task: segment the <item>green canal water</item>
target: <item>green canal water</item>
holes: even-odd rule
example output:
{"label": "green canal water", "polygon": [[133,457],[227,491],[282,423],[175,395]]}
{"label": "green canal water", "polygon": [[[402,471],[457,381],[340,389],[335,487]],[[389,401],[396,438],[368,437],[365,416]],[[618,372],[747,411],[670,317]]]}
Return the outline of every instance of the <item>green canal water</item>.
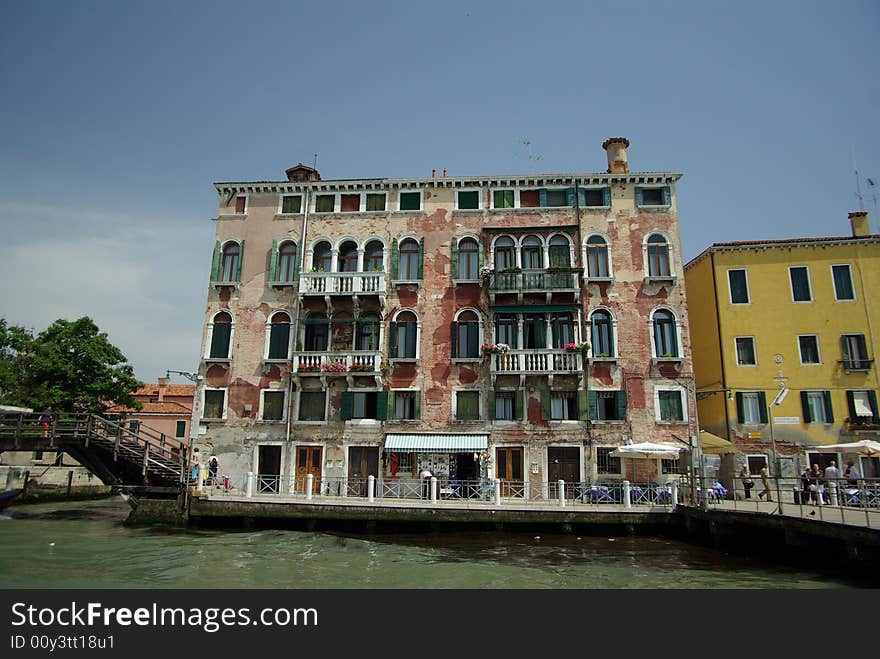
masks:
{"label": "green canal water", "polygon": [[471,533],[467,532],[357,536],[283,530],[235,532],[123,526],[129,508],[120,498],[95,501],[12,506],[0,518],[0,588],[479,588],[579,589],[598,588],[817,588],[858,587],[860,583],[826,574],[785,567],[664,538],[628,537],[593,537],[557,534]]}

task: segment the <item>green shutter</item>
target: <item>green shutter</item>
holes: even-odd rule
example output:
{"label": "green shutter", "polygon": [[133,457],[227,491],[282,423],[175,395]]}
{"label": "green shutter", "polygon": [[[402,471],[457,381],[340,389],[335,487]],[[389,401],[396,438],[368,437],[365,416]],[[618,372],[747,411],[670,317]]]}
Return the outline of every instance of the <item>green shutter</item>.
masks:
{"label": "green shutter", "polygon": [[577,396],[578,412],[578,416],[581,421],[586,421],[590,420],[590,408],[587,401],[587,390],[579,390]]}
{"label": "green shutter", "polygon": [[384,421],[389,418],[388,410],[389,402],[389,392],[385,391],[381,391],[376,393],[376,419]]}
{"label": "green shutter", "polygon": [[603,196],[603,205],[607,207],[611,207],[611,190],[610,186],[605,186],[607,187],[602,188]]}
{"label": "green shutter", "polygon": [[635,187],[635,200],[637,208],[643,206],[643,191],[642,187]]}
{"label": "green shutter", "polygon": [[399,248],[397,239],[396,238],[392,240],[391,259],[391,280],[398,280],[399,266]]}
{"label": "green shutter", "polygon": [[489,419],[497,419],[496,409],[495,402],[495,391],[490,389],[487,394],[488,416]]}
{"label": "green shutter", "polygon": [[812,423],[812,417],[810,411],[807,392],[803,391],[800,394],[804,423]]}
{"label": "green shutter", "polygon": [[396,333],[397,326],[397,322],[389,322],[389,358],[393,358],[397,357],[397,331]]}
{"label": "green shutter", "polygon": [[669,186],[664,186],[662,189],[663,204],[667,206],[671,206],[671,190]]}
{"label": "green shutter", "polygon": [[421,391],[415,391],[413,395],[414,399],[414,419],[420,419],[421,397]]}
{"label": "green shutter", "polygon": [[273,282],[278,281],[278,244],[277,240],[273,240],[272,243],[270,255],[269,276],[269,281]]}
{"label": "green shutter", "polygon": [[745,421],[744,408],[743,393],[737,392],[735,395],[736,400],[737,418],[739,424],[743,424]]}
{"label": "green shutter", "polygon": [[484,250],[483,241],[481,237],[477,240],[478,244],[478,269],[483,267],[484,263]]}
{"label": "green shutter", "polygon": [[239,257],[237,261],[237,266],[234,278],[234,281],[241,282],[241,276],[242,266],[244,254],[244,239],[239,242]]}
{"label": "green shutter", "polygon": [[552,415],[551,412],[551,395],[549,389],[542,389],[540,393],[541,397],[541,412],[543,420],[550,420]]}
{"label": "green shutter", "polygon": [[454,358],[458,357],[458,345],[457,347],[459,329],[458,327],[459,323],[454,321],[451,324],[451,357]]}
{"label": "green shutter", "polygon": [[546,207],[548,202],[547,197],[547,189],[542,187],[539,191],[539,207]]}
{"label": "green shutter", "polygon": [[340,411],[340,417],[343,421],[352,419],[352,411],[353,405],[352,392],[347,391],[342,393]]}
{"label": "green shutter", "polygon": [[577,198],[579,207],[586,207],[586,188],[577,187]]}
{"label": "green shutter", "polygon": [[[857,416],[855,408],[854,391],[846,391],[847,404],[848,408],[849,417],[851,421],[855,420],[856,416]],[[872,409],[873,412],[873,406]]]}
{"label": "green shutter", "polygon": [[301,268],[300,257],[300,251],[299,246],[295,244],[296,250],[294,258],[294,266],[293,270],[294,274],[293,279],[294,282],[298,282]]}
{"label": "green shutter", "polygon": [[878,414],[877,398],[874,390],[868,390],[868,395],[869,403],[872,413],[872,424],[880,424],[880,414]]}
{"label": "green shutter", "polygon": [[589,391],[588,394],[588,409],[589,419],[594,420],[598,420],[598,393],[595,391]]}
{"label": "green shutter", "polygon": [[514,393],[514,400],[513,404],[514,410],[514,420],[522,421],[524,416],[523,395],[523,390],[517,389]]}
{"label": "green shutter", "polygon": [[823,399],[826,417],[826,423],[833,423],[834,421],[832,400],[831,399],[831,391],[823,391]]}
{"label": "green shutter", "polygon": [[386,415],[386,419],[392,419],[396,418],[395,411],[395,406],[397,394],[401,392],[397,392],[392,395],[387,397]]}
{"label": "green shutter", "polygon": [[768,409],[767,405],[765,392],[761,391],[758,393],[758,397],[760,417],[760,422],[764,424],[768,423]]}
{"label": "green shutter", "polygon": [[627,419],[627,396],[625,390],[621,390],[616,393],[617,413],[617,419],[622,421]]}
{"label": "green shutter", "polygon": [[211,272],[211,282],[218,281],[219,275],[219,271],[222,255],[222,250],[220,241],[215,241],[215,247],[212,261]]}
{"label": "green shutter", "polygon": [[459,266],[459,259],[458,240],[454,237],[451,242],[451,278],[454,280],[458,278]]}
{"label": "green shutter", "polygon": [[566,189],[567,205],[571,207],[575,207],[575,189],[570,187]]}
{"label": "green shutter", "polygon": [[421,238],[419,242],[418,270],[417,279],[422,281],[423,277],[424,263],[425,240],[424,238]]}

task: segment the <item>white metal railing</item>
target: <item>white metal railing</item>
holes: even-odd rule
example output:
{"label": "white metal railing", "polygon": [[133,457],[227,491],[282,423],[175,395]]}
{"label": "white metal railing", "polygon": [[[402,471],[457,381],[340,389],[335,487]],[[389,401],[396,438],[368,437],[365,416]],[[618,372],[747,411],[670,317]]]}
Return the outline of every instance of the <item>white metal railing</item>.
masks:
{"label": "white metal railing", "polygon": [[583,366],[580,352],[555,349],[532,349],[530,350],[512,350],[492,356],[491,365],[491,371],[498,373],[572,373],[581,371]]}
{"label": "white metal railing", "polygon": [[319,272],[317,273],[301,273],[299,292],[303,294],[353,294],[357,293],[380,294],[385,294],[386,290],[385,272],[349,272],[333,273]]}
{"label": "white metal railing", "polygon": [[353,372],[360,372],[375,373],[380,371],[381,363],[381,353],[377,351],[352,351],[350,352],[303,352],[295,353],[294,359],[295,369],[298,373],[326,373],[342,375]]}

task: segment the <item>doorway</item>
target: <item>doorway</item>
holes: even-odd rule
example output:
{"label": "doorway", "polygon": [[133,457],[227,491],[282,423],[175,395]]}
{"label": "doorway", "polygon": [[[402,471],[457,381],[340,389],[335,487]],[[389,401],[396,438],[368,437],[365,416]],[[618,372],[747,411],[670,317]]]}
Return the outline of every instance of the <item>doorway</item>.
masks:
{"label": "doorway", "polygon": [[322,447],[318,446],[298,446],[296,460],[296,486],[295,491],[298,493],[306,493],[306,476],[310,473],[313,477],[313,492],[321,492],[321,483]]}
{"label": "doorway", "polygon": [[576,487],[580,480],[580,447],[548,447],[547,452],[548,468],[547,472],[549,484],[548,493],[550,498],[558,499],[558,480],[564,480],[566,485],[566,498],[572,498],[576,496]]}
{"label": "doorway", "polygon": [[279,445],[260,445],[258,449],[258,493],[272,493],[276,494],[280,492],[282,447]]}
{"label": "doorway", "polygon": [[455,456],[455,478],[459,481],[477,481],[479,478],[478,463],[474,458],[472,453],[457,453]]}
{"label": "doorway", "polygon": [[349,446],[348,489],[349,496],[367,496],[367,489],[368,477],[371,475],[378,480],[379,470],[379,447],[371,447]]}
{"label": "doorway", "polygon": [[515,448],[496,448],[496,476],[501,482],[501,495],[508,497],[516,496],[522,497],[524,493],[523,458],[523,450],[520,446]]}

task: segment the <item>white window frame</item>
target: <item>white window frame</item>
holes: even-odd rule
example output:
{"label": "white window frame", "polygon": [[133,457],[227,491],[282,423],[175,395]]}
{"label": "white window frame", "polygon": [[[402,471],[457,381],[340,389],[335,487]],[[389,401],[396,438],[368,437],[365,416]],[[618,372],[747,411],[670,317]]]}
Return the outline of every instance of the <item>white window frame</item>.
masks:
{"label": "white window frame", "polygon": [[[673,309],[664,306],[653,309],[649,317],[649,328],[652,356],[654,359],[672,361],[683,361],[683,350],[681,326],[681,321],[678,315]],[[671,357],[664,357],[658,354],[655,338],[654,318],[657,311],[668,311],[673,317],[676,334],[677,356]]]}
{"label": "white window frame", "polygon": [[[660,281],[673,280],[677,280],[676,267],[672,242],[666,232],[659,230],[652,230],[645,233],[642,242],[643,266],[644,277],[649,280],[656,280]],[[649,266],[648,245],[648,239],[654,235],[658,235],[664,238],[667,252],[667,258],[669,271],[669,275],[654,275],[650,274]]]}
{"label": "white window frame", "polygon": [[465,357],[459,356],[450,359],[454,362],[480,362],[482,358],[480,346],[485,342],[485,318],[479,310],[473,307],[463,307],[458,309],[454,316],[453,321],[458,323],[461,314],[468,311],[473,312],[477,317],[478,334],[477,349],[477,353],[476,357]]}
{"label": "white window frame", "polygon": [[[689,423],[689,414],[688,401],[685,388],[680,386],[663,385],[654,387],[653,397],[654,401],[655,421],[659,423],[670,424],[682,424]],[[661,418],[660,395],[660,391],[667,392],[678,392],[682,405],[682,410],[683,420],[665,420]]]}
{"label": "white window frame", "polygon": [[[372,387],[366,388],[361,388],[359,387],[355,389],[349,389],[346,391],[352,395],[352,414],[354,414],[354,409],[355,403],[354,396],[357,394],[362,394],[366,395],[371,393],[376,394],[383,392],[381,388]],[[382,423],[382,420],[375,418],[353,418],[343,421],[347,425],[374,425]],[[377,397],[376,408],[376,416],[379,416],[379,410],[378,399]]]}
{"label": "white window frame", "polygon": [[[825,405],[825,392],[829,390],[807,390],[804,392],[806,395],[806,401],[810,416],[810,421],[808,425],[827,425],[830,423],[827,419],[827,411]],[[815,408],[812,402],[818,399],[820,402],[822,421],[815,419]],[[833,401],[832,403],[832,415],[833,413]]]}
{"label": "white window frame", "polygon": [[[302,215],[304,211],[304,197],[303,193],[280,193],[278,199],[278,204],[276,214],[283,216],[291,216]],[[283,213],[283,201],[284,197],[294,197],[296,196],[300,197],[300,211],[297,213]]]}
{"label": "white window frame", "polygon": [[[456,188],[454,196],[454,208],[455,212],[473,213],[480,212],[484,209],[483,188],[479,187],[468,187],[464,188]],[[478,192],[478,207],[475,209],[463,209],[459,208],[459,194],[463,192]]]}
{"label": "white window frame", "polygon": [[[288,398],[286,388],[265,388],[260,390],[260,394],[258,416],[258,421],[265,423],[283,423],[287,421],[288,408],[287,404]],[[270,420],[264,419],[264,397],[267,392],[272,393],[281,393],[283,399],[282,418],[279,420],[274,419]]]}
{"label": "white window frame", "polygon": [[[572,424],[579,423],[582,410],[579,409],[578,391],[567,389],[550,390],[550,410],[548,410],[549,417],[548,422],[551,424]],[[554,394],[557,394],[555,398],[562,398],[567,399],[572,398],[571,393],[575,402],[576,418],[572,419],[553,419],[553,404]]]}
{"label": "white window frame", "polygon": [[[792,302],[795,304],[810,304],[814,302],[815,298],[813,294],[813,287],[811,279],[810,269],[808,265],[793,265],[788,267],[789,281],[789,285]],[[794,287],[791,274],[793,269],[805,269],[807,276],[807,282],[809,290],[810,299],[798,301],[794,299]]]}
{"label": "white window frame", "polygon": [[[361,193],[360,208],[360,212],[365,213],[386,213],[389,211],[388,204],[388,192],[386,191],[369,190]],[[385,199],[384,210],[379,211],[366,209],[367,195],[383,195]]]}
{"label": "white window frame", "polygon": [[[296,394],[296,401],[295,416],[297,424],[312,425],[326,425],[328,422],[328,418],[329,392],[325,389],[318,390],[312,389],[299,389]],[[300,410],[302,402],[302,393],[317,393],[320,392],[324,394],[324,420],[300,420]]]}
{"label": "white window frame", "polygon": [[207,391],[220,391],[224,392],[224,396],[222,416],[218,418],[216,417],[208,417],[202,416],[200,421],[226,421],[228,414],[228,406],[229,402],[228,387],[204,387],[201,392],[200,401],[201,411],[204,415],[206,394]]}
{"label": "white window frame", "polygon": [[[525,421],[527,413],[524,397],[524,389],[514,389],[506,388],[494,390],[495,400],[497,406],[497,400],[498,394],[513,394],[513,406],[514,419],[496,419],[496,413],[497,407],[494,409],[487,409],[487,414],[492,415],[489,420],[492,424],[506,426],[513,426]],[[523,420],[521,421],[515,418],[517,407],[517,402],[521,404]],[[517,394],[521,398],[517,401]]]}
{"label": "white window frame", "polygon": [[[752,391],[747,391],[737,392],[741,394],[743,402],[743,420],[742,425],[757,426],[765,424],[761,421],[761,407],[760,391],[756,390]],[[755,399],[757,406],[757,418],[753,419],[748,418],[746,402],[745,403],[747,396],[750,400]],[[767,409],[768,421],[769,422],[770,411]]]}
{"label": "white window frame", "polygon": [[[608,236],[600,232],[593,231],[584,238],[581,247],[581,262],[583,266],[583,276],[585,280],[601,282],[606,281],[612,281],[614,277],[613,259],[611,246],[611,242]],[[588,240],[594,236],[598,236],[605,241],[605,245],[608,273],[607,277],[595,276],[589,275],[588,252],[589,247]]]}
{"label": "white window frame", "polygon": [[[232,202],[233,202],[231,215],[238,217],[247,215],[249,210],[249,193],[236,193],[233,195]],[[238,197],[244,197],[245,201],[243,213],[236,212],[236,208],[235,204]]]}
{"label": "white window frame", "polygon": [[[835,301],[840,302],[856,302],[857,300],[855,283],[853,277],[852,266],[848,263],[836,263],[829,266],[831,275],[832,285]],[[834,275],[834,267],[846,267],[848,271],[849,275],[851,289],[853,294],[853,298],[839,298]]]}
{"label": "white window frame", "polygon": [[[424,213],[424,189],[399,189],[397,196],[397,203],[395,212],[404,213]],[[419,197],[419,210],[403,210],[400,208],[401,204],[401,193],[418,193]]]}
{"label": "white window frame", "polygon": [[[455,282],[480,282],[481,280],[479,274],[480,264],[480,250],[481,242],[478,236],[471,234],[467,234],[451,239],[455,241],[459,256],[458,277],[453,280]],[[470,239],[474,241],[477,246],[475,270],[477,276],[474,278],[466,279],[460,276],[461,274],[461,241]]]}
{"label": "white window frame", "polygon": [[[610,361],[615,360],[619,357],[618,336],[618,322],[616,317],[610,308],[603,306],[599,306],[590,310],[587,319],[587,324],[589,328],[589,337],[587,340],[590,344],[590,358],[593,360],[603,361],[607,360]],[[613,353],[605,357],[597,357],[595,353],[595,348],[593,338],[593,314],[598,311],[603,311],[609,314],[611,320],[612,342],[612,347]],[[651,328],[653,330],[653,324]]]}
{"label": "white window frame", "polygon": [[[481,422],[485,420],[486,414],[484,398],[485,398],[481,389],[472,387],[453,387],[452,392],[452,417],[451,421],[457,423],[470,423]],[[478,407],[479,415],[478,419],[472,420],[459,420],[457,417],[457,400],[459,392],[476,392],[478,395]]]}
{"label": "white window frame", "polygon": [[[337,192],[335,193],[315,191],[311,196],[311,206],[312,204],[311,212],[317,215],[329,215],[340,212],[340,207],[341,201],[340,199],[341,193]],[[334,207],[332,211],[317,211],[317,201],[318,197],[323,197],[326,196],[334,196]]]}
{"label": "white window frame", "polygon": [[[235,324],[235,317],[231,310],[225,308],[217,310],[211,317],[211,319],[207,325],[206,339],[203,352],[203,360],[214,361],[231,361],[232,357],[234,342]],[[231,323],[229,344],[226,357],[210,357],[210,350],[213,338],[214,320],[220,313],[225,313],[229,315],[231,319]]]}
{"label": "white window frame", "polygon": [[[515,187],[489,187],[489,210],[508,211],[515,210],[520,208],[519,188]],[[514,191],[514,206],[511,208],[495,207],[494,202],[494,191]]]}
{"label": "white window frame", "polygon": [[[727,278],[729,298],[729,304],[733,306],[746,306],[751,305],[751,293],[748,272],[748,268],[729,268],[727,271]],[[732,288],[730,278],[730,272],[743,272],[745,276],[746,293],[747,301],[745,302],[734,302],[732,298]]]}
{"label": "white window frame", "polygon": [[[734,337],[734,353],[736,365],[739,367],[754,367],[758,366],[758,358],[756,340],[755,336],[744,335]],[[737,342],[742,339],[750,339],[752,343],[752,349],[755,362],[751,364],[745,364],[740,362]]]}
{"label": "white window frame", "polygon": [[419,389],[402,387],[403,388],[390,388],[389,392],[391,395],[391,404],[392,416],[386,420],[392,422],[411,422],[420,420],[418,418],[410,419],[399,418],[395,416],[396,412],[396,395],[399,393],[405,393],[420,394],[421,390]]}
{"label": "white window frame", "polygon": [[[799,334],[796,338],[798,354],[799,354],[799,361],[800,365],[809,366],[817,366],[822,365],[822,360],[821,347],[818,334]],[[803,355],[800,342],[800,337],[813,337],[815,340],[818,358],[818,362],[803,362]]]}
{"label": "white window frame", "polygon": [[[422,322],[420,316],[414,308],[405,307],[396,311],[391,320],[396,323],[400,314],[407,311],[413,314],[416,319],[416,337],[415,342],[416,344],[415,357],[396,357],[389,355],[389,362],[400,362],[404,363],[409,362],[417,362],[420,358],[420,344],[422,332]],[[388,336],[387,331],[385,336]]]}

